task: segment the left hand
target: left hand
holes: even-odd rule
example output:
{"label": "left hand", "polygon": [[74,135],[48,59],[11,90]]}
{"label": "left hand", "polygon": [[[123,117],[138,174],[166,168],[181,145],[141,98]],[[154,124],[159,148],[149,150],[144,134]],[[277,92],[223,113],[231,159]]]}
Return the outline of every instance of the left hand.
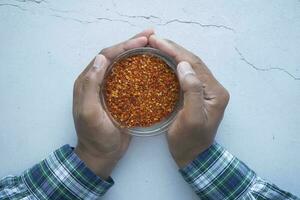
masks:
{"label": "left hand", "polygon": [[219,125],[222,119],[229,100],[229,93],[217,80],[212,73],[201,59],[189,51],[175,43],[169,40],[160,39],[153,34],[149,39],[150,46],[161,50],[175,59],[178,63],[177,68],[180,84],[184,94],[184,104],[182,110],[178,113],[176,118],[168,130],[167,138],[170,151],[174,159],[180,168],[182,168],[186,166],[200,154],[210,147],[213,143]]}
{"label": "left hand", "polygon": [[125,133],[121,133],[119,129],[114,126],[101,104],[99,95],[100,91],[100,87],[107,67],[116,56],[127,50],[145,46],[148,44],[148,38],[153,34],[153,30],[146,30],[126,41],[108,48],[103,49],[78,77],[74,85],[73,108],[73,116],[76,130],[78,137],[78,143],[75,151],[78,155],[93,172],[102,178],[107,179],[110,175],[113,169],[119,160],[127,150],[130,140],[130,136]]}

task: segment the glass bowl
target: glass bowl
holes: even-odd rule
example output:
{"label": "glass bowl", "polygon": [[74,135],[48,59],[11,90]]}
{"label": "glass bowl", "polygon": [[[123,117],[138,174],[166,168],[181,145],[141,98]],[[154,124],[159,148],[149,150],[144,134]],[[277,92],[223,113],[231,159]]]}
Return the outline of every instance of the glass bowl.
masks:
{"label": "glass bowl", "polygon": [[101,86],[100,98],[102,105],[104,109],[115,126],[123,132],[136,136],[152,136],[160,134],[165,133],[170,125],[174,120],[179,110],[181,109],[183,100],[183,93],[180,87],[179,92],[179,98],[173,110],[170,114],[160,121],[148,127],[125,127],[120,124],[110,113],[108,109],[106,104],[105,93],[105,88],[107,77],[111,72],[113,68],[115,63],[123,59],[134,55],[149,54],[157,57],[164,61],[172,70],[176,75],[178,80],[178,75],[176,69],[177,64],[175,60],[160,50],[148,47],[144,47],[140,48],[137,48],[126,51],[116,57],[108,67],[106,71],[104,76],[104,80]]}

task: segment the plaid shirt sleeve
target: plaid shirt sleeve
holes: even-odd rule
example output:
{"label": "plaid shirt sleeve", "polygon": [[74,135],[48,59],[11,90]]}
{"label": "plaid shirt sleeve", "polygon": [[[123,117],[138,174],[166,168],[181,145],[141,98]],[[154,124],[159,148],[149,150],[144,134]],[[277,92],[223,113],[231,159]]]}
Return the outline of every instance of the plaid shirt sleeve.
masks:
{"label": "plaid shirt sleeve", "polygon": [[244,164],[218,144],[214,143],[211,147],[201,154],[193,161],[189,165],[182,169],[180,171],[185,180],[189,183],[200,199],[215,200],[224,199],[222,200],[241,199],[265,199],[288,200],[300,199],[295,196],[278,188],[275,184],[271,184],[260,178],[250,169]]}
{"label": "plaid shirt sleeve", "polygon": [[85,199],[98,199],[105,194],[105,193],[114,183],[110,177],[107,181],[102,180],[97,176],[82,162],[69,145],[65,145],[54,152],[47,158],[41,162],[25,172],[20,176],[8,176],[0,180],[0,200],[13,199],[25,199],[29,200],[44,199],[58,199],[62,200],[66,199],[70,200]]}

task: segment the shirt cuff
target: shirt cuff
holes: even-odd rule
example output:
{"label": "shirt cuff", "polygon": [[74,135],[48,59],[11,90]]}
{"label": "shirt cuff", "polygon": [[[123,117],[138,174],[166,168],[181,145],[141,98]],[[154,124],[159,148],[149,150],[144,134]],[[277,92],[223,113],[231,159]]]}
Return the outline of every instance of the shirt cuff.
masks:
{"label": "shirt cuff", "polygon": [[115,182],[110,178],[106,181],[101,179],[90,170],[80,159],[69,145],[64,145],[53,153],[47,158],[38,164],[23,173],[22,178],[31,193],[36,196],[37,199],[97,199],[105,194],[105,193]]}
{"label": "shirt cuff", "polygon": [[212,146],[202,153],[194,160],[187,166],[179,170],[183,177],[192,187],[198,196],[202,199],[235,199],[239,198],[242,194],[248,190],[256,178],[256,174],[251,170],[242,162],[240,161],[218,144],[214,143]]}

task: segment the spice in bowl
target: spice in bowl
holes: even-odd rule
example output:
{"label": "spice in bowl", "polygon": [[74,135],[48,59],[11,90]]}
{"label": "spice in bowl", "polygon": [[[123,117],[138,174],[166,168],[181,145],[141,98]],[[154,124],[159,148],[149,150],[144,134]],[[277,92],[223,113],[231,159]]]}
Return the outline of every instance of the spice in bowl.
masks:
{"label": "spice in bowl", "polygon": [[174,70],[160,57],[156,55],[148,53],[138,53],[123,57],[112,63],[110,70],[107,75],[103,90],[106,107],[110,114],[119,125],[124,128],[141,127],[149,127],[166,119],[174,110],[180,97],[180,89],[179,82]]}

